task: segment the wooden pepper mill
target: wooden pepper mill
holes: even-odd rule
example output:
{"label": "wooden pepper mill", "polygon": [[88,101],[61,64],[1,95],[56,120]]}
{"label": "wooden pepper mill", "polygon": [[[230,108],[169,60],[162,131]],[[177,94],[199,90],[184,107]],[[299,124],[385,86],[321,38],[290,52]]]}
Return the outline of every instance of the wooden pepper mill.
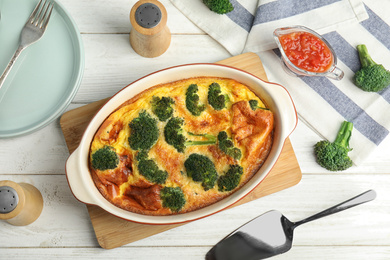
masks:
{"label": "wooden pepper mill", "polygon": [[132,25],[132,28],[130,32],[130,43],[135,52],[144,57],[152,58],[162,55],[169,47],[171,40],[171,36],[169,28],[167,26],[167,13],[165,8],[158,0],[139,0],[132,8],[130,14],[130,21]]}
{"label": "wooden pepper mill", "polygon": [[40,215],[42,211],[43,205],[43,199],[41,194],[39,190],[32,185],[25,183],[16,183],[11,181],[5,180],[7,181],[0,181],[0,219],[6,220],[9,223],[16,226],[22,226],[30,224],[36,220]]}

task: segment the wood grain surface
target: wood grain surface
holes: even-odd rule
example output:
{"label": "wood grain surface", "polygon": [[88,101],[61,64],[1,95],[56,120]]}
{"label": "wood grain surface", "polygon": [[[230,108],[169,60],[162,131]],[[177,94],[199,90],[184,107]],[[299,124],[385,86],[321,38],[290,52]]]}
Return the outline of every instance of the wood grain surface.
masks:
{"label": "wood grain surface", "polygon": [[[87,205],[88,210],[97,239],[100,246],[106,249],[111,249],[148,237],[185,224],[165,225],[148,225],[131,222],[118,218],[110,214],[96,206]],[[279,159],[265,180],[254,190],[243,199],[231,206],[232,207],[237,206],[295,185],[301,180],[302,175],[295,155],[289,139],[287,139]],[[104,99],[75,109],[67,112],[61,117],[60,123],[70,154],[76,149],[87,125],[96,112],[108,99]],[[246,71],[262,79],[267,80],[260,58],[255,53],[246,53],[223,60],[215,63],[232,66]]]}
{"label": "wood grain surface", "polygon": [[[75,199],[70,190],[65,177],[65,164],[69,151],[58,119],[44,128],[29,135],[13,138],[0,139],[0,179],[32,184],[41,192],[44,202],[42,213],[36,221],[26,226],[14,226],[0,219],[0,259],[27,259],[31,260],[52,259],[104,260],[112,259],[157,260],[202,260],[209,249],[238,227],[269,210],[277,209],[293,221],[298,221],[369,189],[374,189],[378,195],[374,201],[334,215],[300,226],[295,232],[293,248],[287,253],[271,258],[273,260],[310,260],[314,259],[323,260],[333,259],[342,260],[390,260],[390,156],[390,138],[386,139],[366,161],[343,172],[330,172],[318,165],[313,154],[313,144],[324,138],[299,117],[297,128],[289,137],[302,173],[302,180],[295,186],[227,210],[201,220],[191,222],[187,224],[111,250],[102,249],[99,244],[86,206]],[[174,6],[170,0],[161,0],[169,15],[167,24],[172,34],[171,45],[164,54],[156,58],[145,58],[135,53],[129,43],[129,33],[131,29],[129,18],[130,9],[138,0],[95,1],[59,0],[77,24],[85,48],[85,68],[81,85],[67,111],[75,109],[112,96],[128,84],[156,70],[187,63],[213,62],[231,57],[230,53],[210,36],[200,29]],[[275,58],[275,53],[271,52],[258,52],[270,82],[281,83],[280,79],[268,73],[282,68],[269,62]],[[380,10],[385,21],[390,22],[388,11],[382,8],[382,1],[363,0],[367,10]],[[0,0],[1,16],[0,33],[9,28],[2,27],[2,21],[7,18],[7,4],[16,0]],[[365,36],[350,34],[349,41],[356,44]],[[15,31],[14,38],[2,39],[17,44],[19,32]],[[299,114],[301,101],[292,96]],[[345,81],[352,77],[353,71],[346,70]],[[25,111],[21,116],[29,117],[33,111]],[[46,37],[50,37],[50,27],[48,29]],[[7,55],[1,57],[6,64]],[[107,234],[105,239],[112,243]],[[61,61],[53,61],[54,66]],[[293,87],[301,88],[299,83]]]}

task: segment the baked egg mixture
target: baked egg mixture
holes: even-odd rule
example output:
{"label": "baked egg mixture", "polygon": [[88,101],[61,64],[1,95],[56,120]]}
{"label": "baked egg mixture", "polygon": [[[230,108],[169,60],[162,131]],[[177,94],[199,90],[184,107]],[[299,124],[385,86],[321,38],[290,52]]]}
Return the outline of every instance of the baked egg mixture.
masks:
{"label": "baked egg mixture", "polygon": [[128,211],[148,215],[169,215],[190,212],[212,204],[230,195],[244,185],[259,169],[268,155],[271,148],[273,137],[274,119],[272,111],[267,108],[260,98],[246,86],[232,79],[208,77],[198,77],[152,86],[124,103],[106,118],[96,133],[90,146],[89,167],[94,183],[104,197],[113,204]]}

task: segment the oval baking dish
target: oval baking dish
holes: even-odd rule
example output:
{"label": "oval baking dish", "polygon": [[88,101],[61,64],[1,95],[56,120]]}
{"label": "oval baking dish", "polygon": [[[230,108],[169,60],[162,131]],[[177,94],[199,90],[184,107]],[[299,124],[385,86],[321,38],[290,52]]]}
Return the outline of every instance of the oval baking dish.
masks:
{"label": "oval baking dish", "polygon": [[[297,114],[292,100],[286,89],[278,84],[266,82],[244,71],[224,65],[212,64],[188,64],[164,69],[148,75],[132,83],[113,96],[95,115],[86,129],[78,147],[69,157],[66,163],[66,176],[73,195],[80,201],[86,204],[95,205],[120,218],[138,223],[151,224],[173,224],[191,221],[216,213],[230,206],[244,197],[260,184],[270,171],[279,157],[286,139],[297,125]],[[156,85],[188,78],[205,77],[212,77],[231,78],[247,86],[267,104],[274,114],[274,139],[270,153],[260,169],[243,187],[224,199],[204,208],[186,213],[166,216],[153,216],[134,213],[117,207],[104,198],[95,185],[90,173],[88,165],[90,145],[95,134],[104,120],[123,103],[145,90]]]}

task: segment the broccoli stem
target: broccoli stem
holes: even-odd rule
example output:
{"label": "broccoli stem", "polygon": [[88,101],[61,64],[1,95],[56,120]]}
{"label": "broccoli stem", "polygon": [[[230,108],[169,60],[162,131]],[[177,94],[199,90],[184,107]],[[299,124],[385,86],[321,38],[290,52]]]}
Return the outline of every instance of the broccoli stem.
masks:
{"label": "broccoli stem", "polygon": [[208,134],[195,134],[188,132],[189,135],[194,136],[199,136],[204,137],[208,140],[200,141],[196,141],[192,140],[188,141],[185,142],[185,146],[202,145],[211,145],[216,143],[216,137],[212,135]]}
{"label": "broccoli stem", "polygon": [[359,57],[362,67],[365,67],[377,64],[371,57],[369,53],[368,52],[366,45],[362,44],[361,45],[357,45],[357,49],[358,51]]}
{"label": "broccoli stem", "polygon": [[349,140],[350,140],[353,128],[353,123],[346,121],[345,120],[342,124],[335,140],[334,143],[338,144],[349,149]]}
{"label": "broccoli stem", "polygon": [[215,144],[215,141],[211,140],[206,140],[208,141],[189,141],[185,142],[186,147],[187,146],[202,145],[210,145]]}

